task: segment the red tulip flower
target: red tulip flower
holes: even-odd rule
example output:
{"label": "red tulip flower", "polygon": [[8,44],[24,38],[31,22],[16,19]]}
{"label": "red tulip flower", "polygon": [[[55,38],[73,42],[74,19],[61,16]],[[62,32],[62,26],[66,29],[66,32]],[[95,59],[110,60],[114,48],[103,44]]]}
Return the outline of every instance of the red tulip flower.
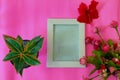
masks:
{"label": "red tulip flower", "polygon": [[96,19],[100,16],[98,16],[98,12],[96,8],[98,4],[99,3],[94,0],[92,0],[90,6],[89,4],[89,8],[85,3],[81,3],[78,9],[78,11],[80,15],[77,19],[78,22],[81,22],[89,24],[94,20],[92,19]]}

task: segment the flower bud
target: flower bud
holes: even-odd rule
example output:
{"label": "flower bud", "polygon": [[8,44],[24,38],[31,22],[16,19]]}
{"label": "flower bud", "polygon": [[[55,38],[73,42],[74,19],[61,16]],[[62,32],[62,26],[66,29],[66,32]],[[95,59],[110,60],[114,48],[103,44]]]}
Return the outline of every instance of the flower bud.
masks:
{"label": "flower bud", "polygon": [[104,70],[102,69],[106,69],[105,65],[101,65],[100,68],[100,69]]}
{"label": "flower bud", "polygon": [[90,37],[86,37],[85,40],[86,45],[87,44],[92,43],[92,40],[94,40]]}
{"label": "flower bud", "polygon": [[110,67],[109,69],[112,74],[115,70],[115,68],[114,67]]}
{"label": "flower bud", "polygon": [[105,52],[109,52],[110,48],[108,44],[106,44],[102,46],[102,51]]}
{"label": "flower bud", "polygon": [[96,26],[93,30],[94,33],[99,33],[100,29],[97,27]]}
{"label": "flower bud", "polygon": [[119,46],[117,45],[119,44],[115,43],[113,45],[114,50]]}
{"label": "flower bud", "polygon": [[99,49],[99,46],[94,45],[94,49],[97,50]]}
{"label": "flower bud", "polygon": [[87,64],[87,57],[83,56],[84,57],[80,58],[80,64],[85,65]]}
{"label": "flower bud", "polygon": [[100,46],[102,44],[100,40],[94,40],[93,43],[93,45],[98,46]]}
{"label": "flower bud", "polygon": [[116,21],[112,21],[111,26],[113,28],[117,28],[118,26],[118,22]]}
{"label": "flower bud", "polygon": [[116,63],[116,62],[120,61],[116,58],[112,58],[112,61]]}
{"label": "flower bud", "polygon": [[120,60],[116,63],[119,65],[120,65]]}

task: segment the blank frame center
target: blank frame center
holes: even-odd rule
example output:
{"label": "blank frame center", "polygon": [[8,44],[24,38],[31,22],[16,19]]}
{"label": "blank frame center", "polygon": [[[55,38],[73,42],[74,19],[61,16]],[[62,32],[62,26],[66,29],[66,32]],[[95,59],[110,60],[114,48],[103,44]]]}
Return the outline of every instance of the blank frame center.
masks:
{"label": "blank frame center", "polygon": [[53,55],[54,53],[53,57],[53,61],[78,61],[79,59],[80,49],[80,45],[77,44],[80,44],[79,25],[75,24],[54,24],[53,29],[53,36],[54,34],[53,41]]}

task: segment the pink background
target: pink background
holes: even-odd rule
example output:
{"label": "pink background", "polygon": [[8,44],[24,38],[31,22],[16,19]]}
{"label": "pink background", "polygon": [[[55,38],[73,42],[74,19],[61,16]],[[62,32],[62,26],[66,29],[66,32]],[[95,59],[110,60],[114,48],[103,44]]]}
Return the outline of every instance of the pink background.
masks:
{"label": "pink background", "polygon": [[[83,2],[87,3],[88,5],[90,2],[90,0],[0,0],[0,80],[82,80],[83,75],[86,76],[87,76],[93,66],[90,65],[86,68],[48,68],[46,67],[47,47],[47,19],[50,18],[77,18],[78,14],[77,9],[80,3]],[[40,52],[39,60],[40,60],[42,64],[37,66],[31,67],[27,69],[24,70],[24,73],[22,78],[17,74],[14,68],[10,63],[11,62],[4,62],[2,61],[5,56],[8,52],[9,51],[3,39],[3,34],[6,34],[11,35],[15,37],[19,34],[20,35],[25,39],[30,39],[36,36],[37,35],[41,35],[45,38],[43,46]],[[110,28],[108,28],[109,23],[113,20],[119,20],[119,10],[118,8],[120,7],[119,0],[98,0],[99,2],[98,8],[99,12],[99,19],[98,19],[93,22],[95,26],[97,26],[101,27],[102,34],[104,39],[112,38],[114,39],[118,39],[118,37],[116,35],[114,30]],[[98,36],[94,35],[92,31],[93,27],[89,26],[91,25],[86,25],[86,36],[93,36],[97,37]],[[90,46],[86,46],[86,52],[89,56],[91,53],[92,47]],[[112,78],[108,80],[113,80]]]}

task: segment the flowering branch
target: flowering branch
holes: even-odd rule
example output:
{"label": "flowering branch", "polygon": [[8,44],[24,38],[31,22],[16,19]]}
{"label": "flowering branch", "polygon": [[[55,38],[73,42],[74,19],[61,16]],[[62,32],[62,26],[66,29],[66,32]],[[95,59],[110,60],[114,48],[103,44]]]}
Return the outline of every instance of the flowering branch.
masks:
{"label": "flowering branch", "polygon": [[102,41],[103,45],[104,43],[104,41],[102,37],[98,28],[99,27],[95,27],[95,33],[99,36]]}
{"label": "flowering branch", "polygon": [[118,35],[118,36],[120,40],[120,34],[118,30],[118,22],[116,21],[112,21],[111,26],[113,29],[114,27]]}
{"label": "flowering branch", "polygon": [[118,35],[118,36],[120,40],[120,34],[117,27],[115,29]]}
{"label": "flowering branch", "polygon": [[[108,80],[107,79],[110,75],[114,75],[118,74],[117,75],[120,73],[117,73],[120,69],[120,49],[119,42],[117,43],[110,39],[107,41],[105,41],[102,37],[100,33],[100,31],[97,26],[94,31],[100,38],[100,40],[96,40],[90,37],[87,37],[85,40],[86,44],[90,44],[93,45],[94,49],[92,52],[93,55],[91,56],[86,56],[80,59],[80,63],[84,65],[89,64],[87,63],[92,64],[95,66],[95,70],[92,70],[90,74],[92,74],[98,70],[98,74],[101,74],[102,75],[102,79],[104,80]],[[112,22],[112,28],[114,28],[116,30],[120,40],[120,34],[118,30],[118,26],[117,21],[115,25],[115,23],[113,24]],[[97,75],[92,78],[88,79],[89,80],[93,80],[93,79],[98,77],[99,76],[101,75]]]}

